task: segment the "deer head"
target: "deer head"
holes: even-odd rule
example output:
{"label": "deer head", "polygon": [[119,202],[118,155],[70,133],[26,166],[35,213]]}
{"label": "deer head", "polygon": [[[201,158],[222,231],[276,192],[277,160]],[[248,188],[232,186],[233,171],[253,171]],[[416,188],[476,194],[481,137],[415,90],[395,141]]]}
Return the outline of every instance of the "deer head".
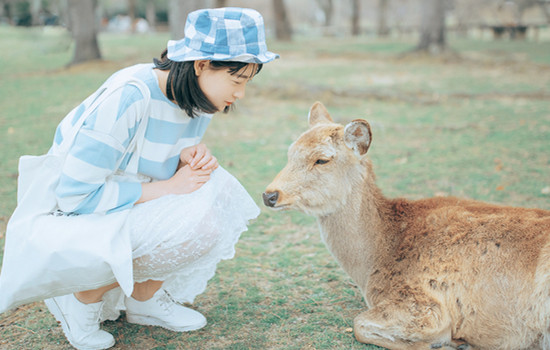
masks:
{"label": "deer head", "polygon": [[360,187],[366,171],[365,162],[365,156],[371,143],[372,136],[369,124],[364,120],[358,118],[345,126],[335,123],[322,103],[316,101],[311,108],[308,117],[309,129],[300,136],[290,147],[288,153],[288,163],[267,188],[263,195],[265,205],[275,209],[295,209],[316,216],[326,215],[340,208],[346,204],[350,195]]}

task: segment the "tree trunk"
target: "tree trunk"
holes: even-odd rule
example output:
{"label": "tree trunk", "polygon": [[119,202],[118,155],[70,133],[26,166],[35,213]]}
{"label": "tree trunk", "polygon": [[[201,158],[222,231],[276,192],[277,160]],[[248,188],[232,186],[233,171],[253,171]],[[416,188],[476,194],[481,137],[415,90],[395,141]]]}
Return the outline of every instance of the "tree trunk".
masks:
{"label": "tree trunk", "polygon": [[324,20],[324,26],[328,27],[332,24],[333,6],[333,1],[331,0],[317,0],[318,5],[320,6],[323,12],[325,17]]}
{"label": "tree trunk", "polygon": [[222,8],[227,6],[227,1],[225,0],[216,0],[215,4],[215,8]]}
{"label": "tree trunk", "polygon": [[385,37],[389,35],[389,29],[387,24],[388,8],[389,1],[387,0],[379,0],[378,3],[378,27],[377,32],[379,37]]}
{"label": "tree trunk", "polygon": [[148,0],[146,6],[146,19],[150,27],[153,32],[156,28],[156,10],[155,1],[153,0]]}
{"label": "tree trunk", "polygon": [[273,0],[273,6],[275,15],[276,37],[278,40],[287,41],[291,41],[292,32],[290,24],[284,2],[284,0]]}
{"label": "tree trunk", "polygon": [[40,0],[33,0],[31,1],[30,2],[31,24],[33,26],[38,26],[42,24],[41,21],[40,17],[42,9],[42,1]]}
{"label": "tree trunk", "polygon": [[12,23],[11,19],[10,4],[9,0],[0,0],[0,18],[6,18],[8,22],[8,24],[11,24]]}
{"label": "tree trunk", "polygon": [[130,17],[131,27],[130,26],[131,33],[135,33],[136,13],[136,0],[127,0],[128,12],[128,16]]}
{"label": "tree trunk", "polygon": [[548,24],[550,24],[550,11],[548,8],[549,4],[541,1],[540,3],[539,1],[539,5],[541,9],[541,10],[545,16]]}
{"label": "tree trunk", "polygon": [[170,0],[169,3],[169,12],[168,10],[171,36],[172,39],[178,40],[184,37],[184,32],[185,24],[187,17],[188,13],[203,7],[203,1],[197,0]]}
{"label": "tree trunk", "polygon": [[360,27],[359,23],[360,19],[360,4],[359,0],[352,0],[352,6],[351,27],[351,32],[352,36],[356,36],[360,34]]}
{"label": "tree trunk", "polygon": [[445,16],[445,0],[423,0],[422,5],[422,18],[420,39],[416,49],[418,51],[424,51],[433,54],[438,54],[446,50],[446,39]]}
{"label": "tree trunk", "polygon": [[101,59],[101,55],[98,44],[97,37],[98,28],[97,30],[96,16],[97,0],[68,0],[67,4],[70,22],[70,26],[75,43],[74,55],[71,64],[76,64],[87,61]]}

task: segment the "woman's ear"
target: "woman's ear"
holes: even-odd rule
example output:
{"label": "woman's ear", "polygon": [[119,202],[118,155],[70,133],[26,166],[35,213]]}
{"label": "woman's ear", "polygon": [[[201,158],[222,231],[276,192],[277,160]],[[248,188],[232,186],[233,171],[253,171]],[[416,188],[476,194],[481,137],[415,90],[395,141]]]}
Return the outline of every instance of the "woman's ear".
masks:
{"label": "woman's ear", "polygon": [[195,61],[194,62],[194,66],[195,74],[197,77],[201,75],[208,67],[210,62],[209,60],[197,60]]}

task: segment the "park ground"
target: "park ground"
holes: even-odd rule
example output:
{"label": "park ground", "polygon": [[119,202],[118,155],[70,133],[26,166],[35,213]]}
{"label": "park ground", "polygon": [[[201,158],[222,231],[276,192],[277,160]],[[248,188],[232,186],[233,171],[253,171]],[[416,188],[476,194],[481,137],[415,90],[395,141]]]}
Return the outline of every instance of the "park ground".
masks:
{"label": "park ground", "polygon": [[[356,118],[368,119],[373,129],[373,143],[369,152],[377,174],[378,184],[388,197],[418,198],[451,195],[510,205],[550,209],[550,34],[542,32],[538,41],[495,41],[484,37],[448,38],[454,53],[438,57],[402,54],[414,47],[415,38],[335,37],[297,38],[291,43],[269,42],[270,50],[280,53],[281,59],[265,66],[249,85],[246,98],[238,103],[235,113],[216,115],[204,139],[223,166],[234,174],[245,186],[263,211],[242,235],[234,259],[221,262],[216,275],[192,306],[206,315],[210,324],[200,331],[178,334],[159,328],[127,324],[123,318],[102,326],[116,337],[116,349],[375,349],[356,341],[352,331],[353,319],[364,306],[358,289],[335,262],[320,240],[316,220],[297,212],[272,212],[261,205],[261,193],[286,162],[286,149],[307,127],[307,111],[315,100],[323,101],[336,121],[344,123]],[[168,38],[164,33],[141,35],[102,34],[99,38],[104,60],[66,68],[71,56],[71,40],[65,32],[54,29],[18,29],[1,27],[0,32],[0,150],[0,247],[4,242],[6,224],[15,206],[18,156],[46,153],[58,121],[116,70],[132,63],[149,62],[160,54]],[[0,349],[71,349],[58,326],[40,301],[0,315]]]}

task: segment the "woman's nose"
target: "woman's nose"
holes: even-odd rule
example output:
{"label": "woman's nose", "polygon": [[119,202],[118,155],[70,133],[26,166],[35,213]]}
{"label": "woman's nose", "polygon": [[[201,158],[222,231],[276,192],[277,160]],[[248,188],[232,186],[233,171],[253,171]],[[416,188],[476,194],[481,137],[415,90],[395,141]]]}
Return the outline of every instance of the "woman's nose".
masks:
{"label": "woman's nose", "polygon": [[234,97],[238,99],[241,99],[245,97],[245,85],[243,84],[242,86],[236,89],[234,93]]}

